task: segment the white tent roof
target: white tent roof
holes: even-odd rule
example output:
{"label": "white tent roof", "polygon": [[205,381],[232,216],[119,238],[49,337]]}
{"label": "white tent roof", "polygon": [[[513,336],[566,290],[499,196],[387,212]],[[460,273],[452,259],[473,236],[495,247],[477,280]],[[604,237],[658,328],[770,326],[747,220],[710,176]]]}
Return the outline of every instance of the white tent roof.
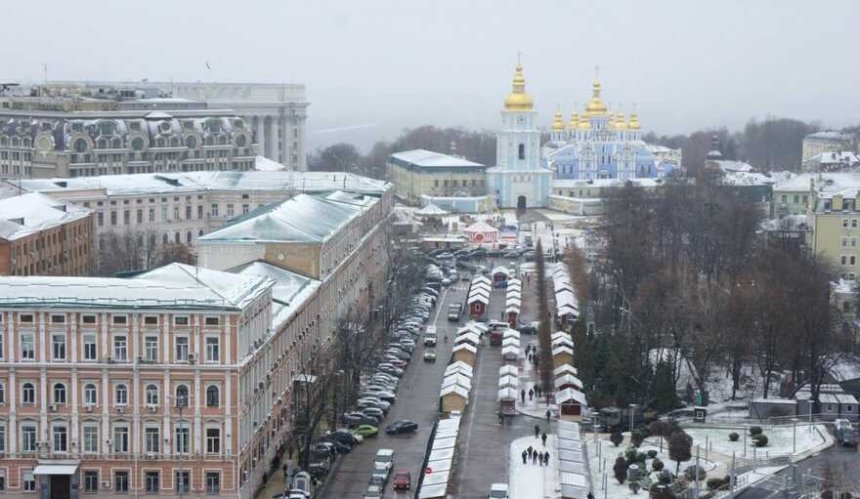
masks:
{"label": "white tent roof", "polygon": [[467,333],[471,332],[476,334],[481,335],[483,331],[478,327],[477,328],[476,323],[468,323],[457,330],[457,336]]}
{"label": "white tent roof", "polygon": [[432,203],[430,203],[414,213],[418,215],[423,216],[436,216],[447,215],[449,212],[446,211]]}
{"label": "white tent roof", "polygon": [[553,373],[556,378],[566,373],[569,373],[574,375],[578,375],[578,370],[574,367],[568,364],[564,364],[554,369]]}
{"label": "white tent roof", "polygon": [[554,348],[553,347],[552,354],[554,356],[567,353],[568,354],[573,355],[573,349],[567,346],[561,345],[563,346],[558,346]]}
{"label": "white tent roof", "polygon": [[511,375],[507,375],[500,377],[498,385],[500,387],[511,386],[509,387],[517,388],[519,383],[518,377]]}
{"label": "white tent roof", "polygon": [[460,361],[456,361],[445,368],[444,376],[448,376],[454,374],[460,374],[466,376],[470,378],[473,376],[473,368],[468,364],[464,362]]}
{"label": "white tent roof", "polygon": [[566,332],[562,331],[557,331],[551,335],[551,339],[554,341],[559,338],[570,338],[570,334]]}
{"label": "white tent roof", "polygon": [[560,386],[568,384],[573,384],[581,388],[584,386],[581,380],[577,377],[572,374],[567,373],[557,377],[556,376],[555,383],[556,386]]}
{"label": "white tent roof", "polygon": [[520,287],[522,286],[522,282],[521,280],[516,278],[513,278],[508,281],[508,288],[509,290],[512,286],[516,287]]}
{"label": "white tent roof", "polygon": [[459,385],[468,390],[471,388],[472,382],[471,378],[467,376],[460,374],[452,374],[443,378],[442,386],[443,388],[450,385],[454,384]]}
{"label": "white tent roof", "polygon": [[569,337],[567,338],[557,338],[552,341],[552,347],[554,348],[560,346],[566,346],[570,348],[571,348],[575,347],[572,341]]}
{"label": "white tent roof", "polygon": [[472,278],[472,284],[483,282],[487,284],[490,284],[490,280],[486,276],[480,275],[478,275]]}
{"label": "white tent roof", "polygon": [[520,370],[515,366],[509,365],[504,365],[499,368],[499,375],[504,376],[508,375],[517,376]]}
{"label": "white tent roof", "polygon": [[578,403],[582,405],[587,405],[586,398],[584,394],[581,391],[570,388],[567,388],[556,393],[555,401],[559,404],[571,401]]}
{"label": "white tent roof", "polygon": [[504,346],[501,351],[502,355],[512,355],[514,354],[519,355],[519,348],[514,346],[508,345],[509,346]]}
{"label": "white tent roof", "polygon": [[498,233],[498,230],[482,220],[480,220],[470,225],[464,229],[464,233],[468,234],[473,233],[482,233],[487,234],[494,233]]}
{"label": "white tent roof", "polygon": [[477,333],[482,334],[488,330],[488,326],[484,323],[473,321],[468,321],[463,327],[470,328]]}
{"label": "white tent roof", "polygon": [[519,348],[520,344],[520,342],[518,338],[510,337],[503,339],[502,346],[508,346],[510,345],[515,346]]}
{"label": "white tent roof", "polygon": [[450,394],[456,394],[460,396],[468,401],[469,397],[469,393],[466,389],[459,385],[454,384],[442,388],[440,392],[440,398]]}
{"label": "white tent roof", "polygon": [[507,400],[515,400],[519,397],[516,389],[509,387],[503,387],[498,390],[498,401]]}
{"label": "white tent roof", "polygon": [[480,340],[479,335],[471,331],[470,331],[459,334],[454,341],[455,345],[462,343],[467,343],[475,345],[479,344]]}
{"label": "white tent roof", "polygon": [[492,269],[494,270],[490,273],[494,275],[500,273],[505,275],[506,276],[510,277],[512,274],[511,270],[506,267],[502,266],[498,266]]}
{"label": "white tent roof", "polygon": [[462,350],[466,350],[472,353],[472,354],[476,354],[477,350],[474,346],[468,343],[462,343],[460,344],[455,346],[453,350],[453,352],[457,352]]}
{"label": "white tent roof", "polygon": [[503,334],[503,338],[513,338],[520,339],[521,336],[519,332],[513,329],[509,328],[505,330]]}
{"label": "white tent roof", "polygon": [[519,306],[522,304],[522,299],[517,296],[508,296],[506,300],[506,306],[512,306],[510,305]]}
{"label": "white tent roof", "polygon": [[488,296],[480,293],[476,293],[474,294],[470,294],[469,299],[468,297],[467,303],[470,304],[477,302],[488,304],[489,300]]}

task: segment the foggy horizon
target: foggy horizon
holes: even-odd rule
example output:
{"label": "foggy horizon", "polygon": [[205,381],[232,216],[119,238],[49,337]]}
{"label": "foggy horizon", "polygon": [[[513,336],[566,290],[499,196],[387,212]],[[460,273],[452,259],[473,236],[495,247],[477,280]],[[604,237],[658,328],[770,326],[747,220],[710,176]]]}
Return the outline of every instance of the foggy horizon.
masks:
{"label": "foggy horizon", "polygon": [[[146,4],[120,5],[102,0],[72,4],[50,0],[38,9],[19,9],[8,15],[7,42],[1,50],[6,61],[3,80],[40,82],[46,65],[48,80],[209,81],[304,83],[309,101],[308,150],[336,142],[353,142],[364,150],[377,140],[393,140],[401,129],[430,125],[492,130],[499,126],[502,102],[510,87],[517,56],[521,52],[528,92],[533,96],[540,125],[547,128],[558,105],[566,120],[588,100],[595,66],[599,65],[604,99],[614,111],[629,114],[635,104],[644,130],[663,134],[686,133],[703,128],[741,129],[748,120],[773,116],[820,122],[825,129],[853,125],[860,106],[853,92],[860,70],[843,55],[851,42],[858,5],[846,0],[810,5],[798,1],[724,2],[709,6],[671,0],[648,6],[629,0],[605,4],[593,2],[494,2],[490,0],[420,4],[375,0],[355,4],[331,0],[309,3],[254,0],[236,5],[217,2],[175,3],[157,0]],[[57,52],[58,35],[64,48]]]}

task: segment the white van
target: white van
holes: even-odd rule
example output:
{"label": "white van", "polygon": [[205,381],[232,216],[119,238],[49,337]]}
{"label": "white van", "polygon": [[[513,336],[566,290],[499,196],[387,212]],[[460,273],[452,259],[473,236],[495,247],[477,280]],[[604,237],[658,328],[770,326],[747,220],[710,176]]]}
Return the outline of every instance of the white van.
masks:
{"label": "white van", "polygon": [[393,466],[394,460],[394,453],[393,449],[381,449],[377,451],[374,461],[374,470],[379,470],[388,473]]}
{"label": "white van", "polygon": [[431,347],[436,346],[437,342],[437,331],[435,326],[427,326],[424,336],[424,345]]}

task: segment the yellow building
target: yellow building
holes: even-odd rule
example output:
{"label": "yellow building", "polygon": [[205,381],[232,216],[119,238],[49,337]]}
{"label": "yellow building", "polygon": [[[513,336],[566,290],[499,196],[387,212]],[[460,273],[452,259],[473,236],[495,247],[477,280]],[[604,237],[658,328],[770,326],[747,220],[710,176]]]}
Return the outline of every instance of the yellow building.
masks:
{"label": "yellow building", "polygon": [[855,139],[849,135],[838,132],[830,131],[824,131],[811,134],[803,138],[802,146],[802,161],[806,161],[821,153],[830,152],[853,151],[855,148]]}
{"label": "yellow building", "polygon": [[817,199],[817,206],[811,217],[813,251],[832,264],[842,278],[854,280],[860,272],[860,232],[860,192],[857,187],[852,187],[833,192],[820,192]]}
{"label": "yellow building", "polygon": [[485,196],[487,192],[485,177],[486,166],[455,156],[418,149],[392,154],[389,158],[387,166],[389,179],[393,183],[396,195],[410,204],[421,204],[422,196],[437,197],[468,197]]}

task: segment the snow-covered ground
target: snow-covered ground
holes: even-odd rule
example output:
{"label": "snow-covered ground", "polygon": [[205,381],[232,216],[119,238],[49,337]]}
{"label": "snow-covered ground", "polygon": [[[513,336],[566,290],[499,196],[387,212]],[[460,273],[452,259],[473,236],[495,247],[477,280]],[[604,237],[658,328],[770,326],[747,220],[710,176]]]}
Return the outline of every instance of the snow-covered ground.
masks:
{"label": "snow-covered ground", "polygon": [[[693,438],[694,445],[698,444],[704,449],[707,443],[708,449],[730,457],[734,452],[735,456],[750,458],[755,457],[760,458],[781,455],[801,454],[826,442],[821,432],[827,432],[823,425],[799,425],[795,427],[789,426],[762,426],[763,432],[768,437],[768,445],[764,447],[754,448],[746,427],[740,427],[736,429],[696,428],[685,428],[686,432]],[[741,436],[737,442],[731,442],[728,436],[733,430]],[[747,432],[745,449],[743,433]]]}
{"label": "snow-covered ground", "polygon": [[[599,439],[596,444],[593,438],[584,435],[583,437],[587,444],[592,486],[594,495],[598,498],[606,497],[616,499],[624,498],[639,499],[647,496],[647,492],[641,491],[636,495],[629,489],[627,481],[620,485],[614,477],[613,466],[616,458],[627,450],[630,440],[625,436],[625,441],[617,447],[607,440]],[[659,446],[646,443],[641,446],[639,451],[658,450],[657,458],[663,462],[665,469],[675,473],[676,463],[669,458],[667,446],[663,445],[663,451],[659,453]],[[705,459],[704,453],[700,453],[699,465],[709,473],[718,467],[718,463]],[[695,452],[693,458],[680,464],[681,472],[688,467],[695,464]],[[645,468],[650,471],[653,460],[647,458]]]}
{"label": "snow-covered ground", "polygon": [[[517,439],[510,445],[509,495],[511,499],[541,499],[558,497],[559,484],[558,465],[557,457],[554,452],[557,447],[556,435],[548,435],[545,448],[542,444],[541,439],[530,436]],[[544,466],[533,462],[528,458],[526,464],[523,463],[522,454],[529,446],[540,452],[548,451],[550,455],[548,465]]]}

